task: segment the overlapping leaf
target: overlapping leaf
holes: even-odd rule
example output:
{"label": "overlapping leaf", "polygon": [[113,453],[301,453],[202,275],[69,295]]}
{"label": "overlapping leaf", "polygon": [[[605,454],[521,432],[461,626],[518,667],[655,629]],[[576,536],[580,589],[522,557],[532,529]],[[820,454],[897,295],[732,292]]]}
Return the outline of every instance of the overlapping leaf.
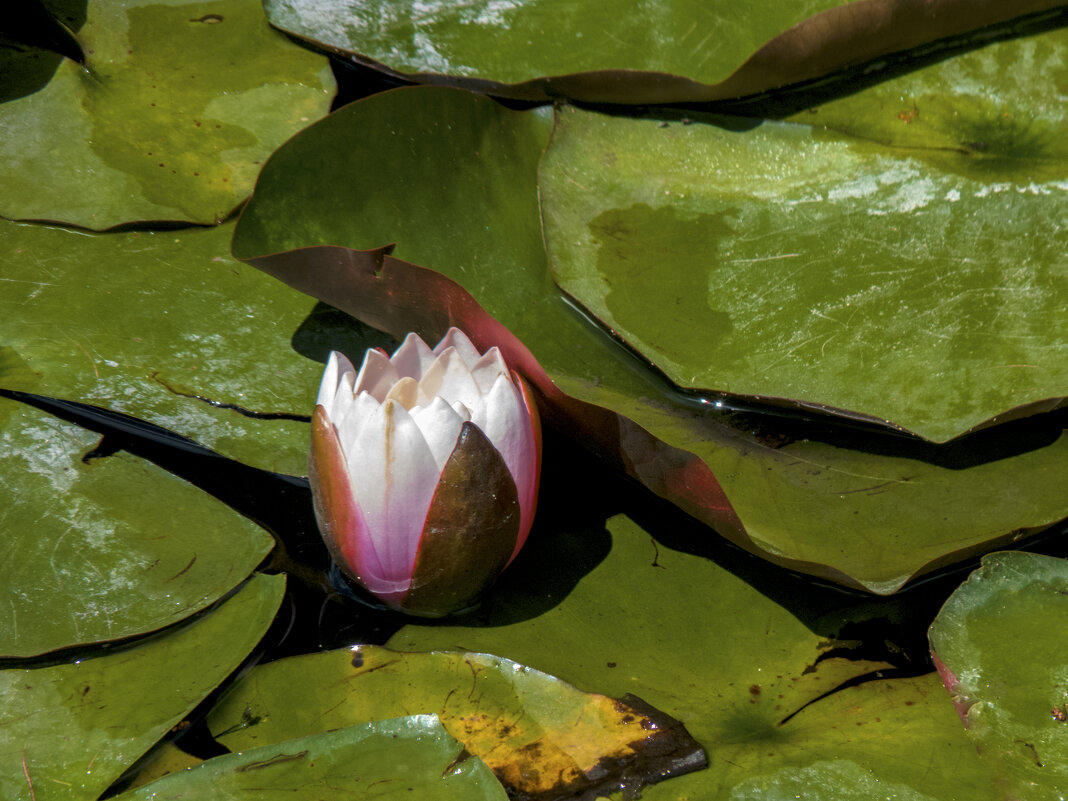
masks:
{"label": "overlapping leaf", "polygon": [[256,669],[238,685],[212,713],[208,724],[221,742],[236,751],[355,724],[391,718],[399,713],[435,711],[447,731],[471,753],[484,761],[514,797],[551,799],[627,786],[635,790],[645,783],[705,766],[704,753],[677,723],[629,698],[617,700],[594,694],[585,694],[555,678],[506,659],[475,653],[400,653],[381,648],[355,646],[351,649],[284,660]]}
{"label": "overlapping leaf", "polygon": [[[562,529],[532,542],[502,588],[475,619],[448,626],[408,625],[390,640],[389,648],[411,650],[460,647],[500,653],[588,688],[619,696],[631,692],[679,719],[709,752],[710,768],[645,789],[644,799],[790,798],[794,789],[809,782],[804,799],[869,798],[876,787],[896,789],[902,798],[994,799],[985,766],[965,737],[934,673],[910,679],[879,680],[873,673],[884,666],[850,656],[850,644],[835,640],[845,621],[857,615],[843,596],[816,594],[781,576],[763,576],[760,590],[706,558],[666,548],[627,517],[610,519],[611,550],[567,595],[546,602],[563,560],[590,551],[589,533]],[[871,680],[826,696],[847,681],[863,676]]]}
{"label": "overlapping leaf", "polygon": [[739,97],[813,79],[861,62],[1055,7],[1053,0],[1036,0],[1006,8],[983,3],[936,0],[921,7],[898,0],[873,0],[843,4],[818,0],[767,1],[746,3],[671,1],[632,6],[624,15],[611,0],[564,4],[542,0],[477,0],[463,4],[406,0],[265,0],[271,23],[320,47],[375,66],[398,78],[463,87],[524,100],[567,98],[590,102],[639,103],[701,102]]}
{"label": "overlapping leaf", "polygon": [[[849,447],[850,439],[803,428],[773,429],[767,419],[732,414],[681,395],[635,362],[561,296],[549,277],[539,222],[537,164],[548,137],[548,120],[541,114],[510,112],[485,99],[451,89],[413,88],[383,94],[345,108],[295,138],[272,157],[234,234],[234,254],[396,336],[414,330],[432,340],[456,323],[484,347],[495,345],[539,387],[551,422],[595,445],[647,485],[745,547],[791,567],[880,592],[893,592],[913,575],[1068,517],[1058,478],[1068,445],[1054,421],[1027,432],[992,436],[968,446],[942,450],[907,442],[865,441],[866,451]],[[687,266],[650,261],[672,286]],[[328,168],[310,169],[324,151],[332,154]],[[1047,342],[1059,343],[1055,307]],[[789,136],[798,140],[815,135],[799,128]],[[1056,276],[1064,263],[1046,265]],[[397,258],[384,255],[393,241]]]}
{"label": "overlapping leaf", "polygon": [[296,801],[313,801],[350,793],[362,798],[417,798],[432,801],[505,801],[507,795],[481,760],[465,752],[462,746],[448,734],[433,714],[411,716],[316,734],[282,743],[214,758],[190,770],[168,776],[117,797],[126,801],[164,799],[218,799],[225,801],[262,798],[264,793],[281,793]]}
{"label": "overlapping leaf", "polygon": [[0,105],[0,181],[4,186],[0,214],[9,218],[59,221],[97,230],[137,220],[173,220],[214,223],[224,219],[247,194],[264,159],[280,142],[327,111],[335,85],[325,60],[293,45],[269,27],[258,0],[212,0],[200,3],[140,1],[120,4],[91,0],[85,24],[77,33],[86,66],[64,59],[45,88]]}
{"label": "overlapping leaf", "polygon": [[294,475],[306,470],[308,427],[300,418],[311,413],[325,349],[318,338],[322,330],[309,317],[315,305],[229,257],[228,245],[232,224],[210,229],[93,235],[48,227],[0,221],[0,262],[4,276],[0,339],[9,349],[0,364],[0,387],[84,401],[133,415],[165,427],[248,464]]}
{"label": "overlapping leaf", "polygon": [[[1056,152],[1068,138],[1068,125],[1048,126],[1053,152],[1021,160],[1006,174],[964,153],[939,152],[940,169],[912,147],[891,151],[844,137],[823,136],[805,126],[768,123],[744,134],[701,125],[662,127],[655,121],[603,117],[562,109],[541,172],[541,196],[552,274],[565,290],[681,387],[726,390],[729,394],[791,399],[862,413],[938,442],[952,439],[1019,406],[1049,408],[1068,394],[1068,236],[1058,226],[1068,215],[1068,151]],[[956,134],[988,139],[976,126]],[[1059,34],[1060,50],[1068,56],[1068,35]],[[1014,98],[1011,113],[1025,115]]]}
{"label": "overlapping leaf", "polygon": [[0,795],[11,801],[49,801],[53,799],[94,799],[228,675],[256,645],[276,613],[284,589],[285,577],[257,576],[234,597],[199,620],[133,647],[62,666],[0,670],[0,694],[4,711],[0,734]]}
{"label": "overlapping leaf", "polygon": [[244,580],[273,546],[271,536],[199,490],[154,465],[123,453],[89,461],[83,460],[100,439],[96,435],[1,397],[4,425],[0,435],[0,460],[6,466],[0,489],[0,521],[8,558],[0,576],[0,592],[7,601],[0,610],[0,656],[30,656],[65,647],[115,640],[163,628],[209,606]]}
{"label": "overlapping leaf", "polygon": [[1019,552],[1005,552],[984,557],[981,567],[949,598],[929,631],[933,652],[941,661],[944,680],[978,749],[990,762],[1007,797],[1056,800],[1068,790],[1068,748],[1064,739],[1068,722],[1068,662],[1060,636],[1068,622],[1068,563],[1064,559]]}

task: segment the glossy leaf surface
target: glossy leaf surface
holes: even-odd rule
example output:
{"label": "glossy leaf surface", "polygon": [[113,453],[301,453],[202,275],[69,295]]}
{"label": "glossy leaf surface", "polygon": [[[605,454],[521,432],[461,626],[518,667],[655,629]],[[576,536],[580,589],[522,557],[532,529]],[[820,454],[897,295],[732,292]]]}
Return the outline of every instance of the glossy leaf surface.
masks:
{"label": "glossy leaf surface", "polygon": [[12,373],[0,372],[0,386],[88,402],[146,419],[247,464],[284,473],[301,474],[306,470],[308,425],[300,420],[314,407],[315,388],[327,350],[317,339],[312,303],[229,257],[230,224],[211,229],[91,235],[57,228],[0,221],[0,262],[3,266],[5,314],[0,317],[0,341],[13,350],[11,371],[21,362],[24,368]]}
{"label": "glossy leaf surface", "polygon": [[[540,391],[547,420],[596,447],[650,487],[743,546],[787,566],[878,592],[893,592],[915,574],[1068,517],[1059,477],[1068,444],[1054,420],[1022,435],[1008,434],[949,449],[829,434],[801,426],[774,429],[767,418],[754,419],[686,398],[639,364],[569,304],[550,281],[539,223],[537,161],[549,135],[545,115],[510,112],[485,99],[451,89],[415,88],[385,93],[345,108],[291,140],[272,157],[235,232],[234,253],[299,288],[399,337],[414,329],[427,338],[438,338],[454,323],[468,332],[482,348],[497,345]],[[309,169],[323,151],[334,154],[327,168]],[[405,189],[416,182],[425,188],[418,194]],[[396,241],[395,258],[383,252]],[[365,249],[356,253],[324,245]]]}
{"label": "glossy leaf surface", "polygon": [[[420,650],[458,646],[503,654],[564,678],[577,686],[619,696],[630,692],[679,719],[709,753],[710,768],[645,789],[644,799],[761,798],[761,792],[817,780],[806,798],[868,798],[875,787],[895,786],[906,797],[993,799],[983,766],[964,734],[933,673],[913,679],[879,680],[873,672],[885,667],[850,653],[850,644],[837,640],[844,619],[857,614],[842,596],[814,596],[783,576],[754,573],[756,587],[709,559],[659,545],[638,525],[622,516],[609,519],[606,532],[556,530],[514,565],[510,581],[473,620],[450,626],[407,625],[388,644],[390,648]],[[608,552],[561,598],[553,579],[563,559],[589,566],[594,535],[612,538],[597,550]],[[823,697],[844,683],[862,675],[871,680]]]}
{"label": "glossy leaf surface", "polygon": [[0,214],[8,218],[52,220],[98,230],[137,220],[178,220],[211,224],[224,219],[247,194],[265,157],[290,135],[326,112],[335,87],[325,60],[294,45],[269,27],[258,0],[218,0],[200,3],[143,1],[120,3],[92,0],[77,38],[86,56],[85,67],[69,59],[61,62],[47,85],[37,92],[0,105],[0,181],[7,189],[0,200]]}
{"label": "glossy leaf surface", "polygon": [[265,791],[299,801],[310,801],[338,797],[339,792],[364,799],[420,798],[430,801],[505,801],[507,795],[481,760],[464,752],[462,746],[451,738],[434,715],[416,715],[347,728],[213,758],[192,769],[172,775],[119,796],[122,800],[219,799],[225,801],[263,798]]}
{"label": "glossy leaf surface", "polygon": [[1016,798],[1057,799],[1068,790],[1068,748],[1065,738],[1068,715],[1068,690],[1064,679],[1068,666],[1061,635],[1068,623],[1068,563],[1064,559],[1019,552],[1002,552],[983,557],[982,565],[951,596],[930,628],[931,649],[944,665],[947,688],[962,713],[969,737],[994,766],[999,779]]}
{"label": "glossy leaf surface", "polygon": [[633,701],[583,693],[558,679],[503,658],[473,653],[401,653],[371,645],[279,661],[255,670],[237,686],[212,713],[208,723],[220,742],[235,751],[359,723],[388,719],[402,709],[411,713],[433,709],[448,732],[472,754],[484,760],[513,796],[528,798],[563,798],[598,788],[640,787],[645,777],[681,773],[704,766],[704,752],[673,722],[651,710],[635,707]]}
{"label": "glossy leaf surface", "polygon": [[135,646],[66,665],[0,671],[0,701],[4,710],[4,725],[0,727],[0,795],[11,801],[49,801],[53,799],[94,799],[130,765],[224,679],[253,649],[276,614],[286,584],[283,576],[257,576],[235,596],[202,618]]}
{"label": "glossy leaf surface", "polygon": [[[540,174],[541,198],[552,273],[561,287],[681,387],[726,391],[734,395],[782,398],[858,412],[941,443],[1022,406],[1049,407],[1068,395],[1068,259],[1068,235],[1058,223],[1068,216],[1068,158],[1037,157],[1000,174],[966,153],[940,154],[940,167],[912,149],[892,150],[795,124],[767,123],[743,134],[706,125],[672,125],[589,114],[562,108]],[[1068,125],[1048,125],[1051,148],[1068,139]],[[1068,35],[1061,34],[1062,50],[1068,56]]]}
{"label": "glossy leaf surface", "polygon": [[1053,0],[1034,0],[1009,7],[958,0],[935,0],[921,6],[897,0],[872,0],[847,4],[815,0],[763,1],[742,4],[677,0],[632,6],[625,15],[609,0],[593,0],[564,4],[542,0],[476,0],[460,4],[411,0],[265,0],[271,23],[324,49],[383,69],[394,76],[473,89],[501,96],[544,101],[562,97],[591,102],[632,103],[698,102],[744,96],[817,77],[889,53],[904,50],[1057,5]]}
{"label": "glossy leaf surface", "polygon": [[8,601],[0,607],[0,655],[26,657],[66,647],[115,640],[164,628],[209,606],[244,580],[274,545],[270,535],[203,492],[158,467],[125,453],[84,461],[100,440],[97,435],[5,398],[0,398],[0,413],[5,421],[0,436],[0,459],[6,467],[0,487],[0,505],[7,562],[0,574],[0,592]]}

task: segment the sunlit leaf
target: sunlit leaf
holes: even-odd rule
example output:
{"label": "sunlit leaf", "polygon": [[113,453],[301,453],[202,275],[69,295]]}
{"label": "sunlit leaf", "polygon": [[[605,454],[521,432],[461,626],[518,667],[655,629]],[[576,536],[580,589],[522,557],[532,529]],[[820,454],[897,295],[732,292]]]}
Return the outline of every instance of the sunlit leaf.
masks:
{"label": "sunlit leaf", "polygon": [[[764,416],[737,414],[682,394],[642,366],[567,302],[550,280],[539,222],[537,161],[549,135],[544,115],[511,112],[490,101],[455,89],[411,88],[382,94],[345,108],[298,135],[272,157],[235,232],[234,253],[291,284],[399,337],[413,329],[429,340],[439,338],[452,323],[464,328],[483,349],[495,345],[538,387],[547,421],[599,450],[645,484],[744,547],[789,567],[880,592],[893,592],[915,574],[1021,536],[1068,516],[1060,478],[1068,444],[1056,419],[1036,421],[1027,431],[993,430],[985,437],[944,447],[783,422]],[[397,258],[384,254],[393,241]]]}
{"label": "sunlit leaf", "polygon": [[120,774],[222,681],[252,650],[272,620],[282,597],[286,580],[281,576],[257,576],[237,595],[205,617],[133,647],[59,666],[0,670],[0,706],[4,711],[0,734],[0,796],[11,801],[48,801],[52,799],[96,799]]}
{"label": "sunlit leaf", "polygon": [[703,767],[706,759],[700,749],[677,723],[631,699],[583,693],[558,679],[503,658],[474,653],[400,653],[370,645],[274,662],[251,672],[209,716],[209,725],[221,743],[236,751],[359,723],[387,719],[398,714],[434,710],[447,731],[471,753],[483,760],[515,797],[564,798],[598,789],[637,788],[649,781]]}
{"label": "sunlit leaf", "polygon": [[1061,641],[1068,622],[1068,563],[1064,559],[1019,552],[1005,552],[985,556],[979,569],[948,599],[928,633],[933,651],[942,664],[943,678],[962,716],[969,736],[982,754],[994,764],[1007,797],[1056,800],[1068,792],[1068,744],[1065,737],[1068,724],[1068,657]]}
{"label": "sunlit leaf", "polygon": [[222,801],[262,799],[267,794],[282,794],[295,801],[310,801],[347,796],[369,799],[417,798],[429,801],[505,801],[508,796],[481,760],[469,754],[446,732],[434,714],[418,715],[336,730],[211,759],[196,767],[118,796],[122,800],[168,801],[179,799],[218,799]]}
{"label": "sunlit leaf", "polygon": [[[1019,164],[1005,175],[972,166],[973,156],[940,154],[940,168],[914,149],[890,150],[844,136],[832,137],[799,125],[768,123],[742,134],[706,125],[661,127],[655,120],[628,120],[562,109],[541,170],[541,198],[552,273],[562,288],[680,386],[835,407],[890,423],[934,441],[946,441],[1022,405],[1044,410],[1068,395],[1068,259],[1068,234],[1058,224],[1068,216],[1068,149]],[[1050,142],[1068,141],[1068,123],[1049,129]],[[942,146],[937,140],[911,146]],[[1041,163],[1042,178],[1030,168]]]}
{"label": "sunlit leaf", "polygon": [[0,258],[6,314],[0,315],[0,338],[28,368],[9,373],[6,358],[0,362],[0,386],[96,404],[150,421],[251,465],[292,475],[306,471],[309,416],[327,350],[317,339],[316,321],[309,319],[315,304],[232,259],[227,251],[232,224],[210,229],[94,235],[48,227],[0,221]]}
{"label": "sunlit leaf", "polygon": [[[760,787],[791,786],[806,775],[824,777],[829,798],[869,798],[872,786],[891,786],[933,799],[993,798],[986,767],[964,736],[951,706],[943,700],[935,674],[910,679],[878,680],[876,672],[885,666],[851,656],[851,644],[838,640],[844,620],[853,616],[848,598],[832,593],[821,595],[789,577],[767,572],[751,574],[756,587],[709,559],[658,545],[645,530],[622,516],[608,521],[612,544],[605,558],[561,597],[552,577],[591,548],[589,532],[543,531],[548,540],[530,543],[503,587],[475,617],[446,626],[408,625],[389,641],[389,648],[411,650],[457,647],[500,653],[575,683],[618,697],[630,692],[679,719],[709,753],[710,768],[646,789],[644,799],[759,798]],[[845,682],[863,676],[870,681],[827,695]]]}
{"label": "sunlit leaf", "polygon": [[147,0],[117,4],[106,0],[90,0],[85,25],[76,33],[87,62],[62,61],[48,84],[38,92],[0,105],[0,181],[6,188],[0,200],[0,214],[8,218],[53,220],[97,230],[136,220],[176,220],[211,223],[223,220],[250,190],[260,164],[279,143],[327,111],[335,85],[325,60],[296,46],[270,28],[258,0],[217,0],[199,3]]}
{"label": "sunlit leaf", "polygon": [[273,546],[270,535],[203,492],[155,466],[125,453],[85,461],[99,440],[99,436],[7,399],[0,398],[4,426],[0,433],[0,459],[6,467],[0,489],[0,520],[7,552],[6,565],[0,573],[0,593],[8,601],[0,607],[0,656],[29,656],[69,646],[114,640],[159,629],[185,618],[216,601],[247,577]]}
{"label": "sunlit leaf", "polygon": [[[593,102],[638,103],[700,102],[749,95],[811,79],[881,56],[961,34],[1055,6],[1055,0],[1039,0],[1011,6],[938,0],[920,6],[896,0],[838,3],[825,0],[801,0],[740,3],[673,0],[630,6],[623,15],[611,0],[564,4],[542,0],[477,0],[461,3],[408,0],[264,0],[271,23],[326,50],[378,68],[395,77],[456,86],[532,101],[564,97]],[[999,30],[974,37],[978,44],[1005,33]]]}

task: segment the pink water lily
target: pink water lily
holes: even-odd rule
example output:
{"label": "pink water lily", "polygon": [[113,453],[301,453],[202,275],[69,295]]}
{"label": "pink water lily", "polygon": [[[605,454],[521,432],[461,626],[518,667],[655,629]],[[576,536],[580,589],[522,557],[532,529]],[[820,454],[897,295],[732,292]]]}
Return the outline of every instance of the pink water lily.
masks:
{"label": "pink water lily", "polygon": [[309,470],[317,520],[323,536],[339,565],[356,581],[388,605],[423,615],[442,615],[470,606],[520,550],[529,533],[537,498],[541,447],[538,414],[528,386],[518,374],[509,370],[496,346],[481,355],[465,334],[453,327],[433,350],[413,332],[391,357],[379,349],[368,350],[358,374],[347,357],[332,351],[322,380],[313,421]]}

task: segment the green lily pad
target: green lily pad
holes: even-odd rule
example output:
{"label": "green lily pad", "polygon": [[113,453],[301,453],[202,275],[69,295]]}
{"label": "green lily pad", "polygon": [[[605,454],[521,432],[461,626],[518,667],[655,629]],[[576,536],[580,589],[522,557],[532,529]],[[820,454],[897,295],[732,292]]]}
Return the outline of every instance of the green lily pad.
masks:
{"label": "green lily pad", "polygon": [[10,218],[58,221],[98,230],[137,220],[177,220],[211,224],[224,219],[246,196],[265,157],[285,139],[327,111],[335,86],[325,59],[301,49],[270,28],[258,0],[220,0],[197,3],[151,0],[115,4],[106,0],[90,0],[85,25],[76,33],[86,58],[85,67],[65,59],[45,88],[0,106],[0,182],[7,188],[0,202],[0,215]]}
{"label": "green lily pad", "polygon": [[266,794],[281,794],[295,801],[312,801],[352,794],[362,799],[420,798],[430,801],[506,801],[507,795],[482,760],[465,752],[462,746],[449,736],[434,714],[418,715],[345,728],[207,760],[199,766],[167,777],[116,797],[125,801],[163,799],[219,799],[223,801],[264,798]]}
{"label": "green lily pad", "polygon": [[211,229],[93,235],[43,226],[0,221],[0,258],[3,262],[5,300],[15,312],[0,317],[0,341],[15,351],[10,372],[7,359],[0,361],[0,386],[86,402],[130,414],[182,434],[229,457],[276,472],[303,474],[306,470],[309,427],[304,419],[312,409],[326,351],[319,343],[302,355],[293,348],[315,305],[229,257],[230,224]]}
{"label": "green lily pad", "polygon": [[70,646],[116,640],[166,627],[212,604],[244,580],[270,550],[274,542],[269,534],[206,494],[152,464],[122,452],[86,462],[81,458],[95,447],[99,436],[6,399],[0,399],[7,416],[0,437],[0,458],[7,467],[0,497],[9,561],[0,578],[0,591],[7,600],[0,612],[0,656],[30,656]]}
{"label": "green lily pad", "polygon": [[624,15],[611,0],[564,5],[546,0],[478,0],[461,4],[392,0],[264,0],[271,23],[322,48],[405,79],[458,86],[497,95],[536,101],[565,97],[590,102],[639,103],[703,102],[748,95],[815,78],[883,54],[907,49],[1057,5],[1051,0],[1039,0],[1007,9],[935,0],[921,9],[889,0],[844,4],[819,0],[703,3],[700,7],[678,0],[629,7]]}
{"label": "green lily pad", "polygon": [[506,659],[483,654],[447,652],[402,653],[371,646],[355,646],[349,649],[282,660],[255,669],[237,685],[209,715],[209,726],[219,741],[232,750],[242,750],[359,723],[388,719],[400,712],[434,711],[446,729],[470,753],[483,760],[515,798],[567,798],[597,790],[638,789],[650,778],[655,781],[705,766],[704,753],[676,722],[627,698],[617,700],[601,695],[583,693],[558,679]]}
{"label": "green lily pad", "polygon": [[452,323],[466,330],[480,347],[499,345],[508,360],[538,388],[546,422],[585,441],[648,486],[742,546],[785,566],[881,593],[894,592],[913,576],[1068,518],[1068,501],[1060,486],[1068,441],[1052,423],[1037,436],[1002,435],[997,449],[990,438],[969,446],[910,448],[908,443],[864,450],[809,428],[776,429],[774,419],[738,415],[686,397],[639,364],[565,300],[549,276],[539,219],[537,165],[549,133],[546,115],[511,112],[487,99],[456,90],[422,87],[388,92],[348,106],[298,135],[273,155],[234,233],[234,255],[396,337],[414,330],[426,339],[438,339]]}
{"label": "green lily pad", "polygon": [[1068,55],[1068,31],[1063,28],[1014,43],[985,48],[891,80],[861,92],[796,114],[790,119],[903,150],[897,151],[928,164],[939,172],[989,184],[991,193],[1003,192],[1064,179],[1068,173],[1068,146],[1064,134],[1068,117],[1063,100],[1068,94],[1068,79],[1062,66]]}
{"label": "green lily pad", "polygon": [[1021,552],[1006,552],[984,556],[981,566],[951,595],[930,628],[929,639],[949,691],[977,748],[996,765],[997,775],[1011,797],[1034,799],[1057,799],[1068,790],[1068,745],[1065,738],[1068,722],[1068,658],[1060,641],[1068,621],[1068,563],[1063,559]]}
{"label": "green lily pad", "polygon": [[4,710],[4,724],[0,729],[0,796],[13,801],[48,801],[52,799],[95,799],[144,752],[205,697],[249,654],[269,626],[281,601],[285,584],[284,576],[257,576],[233,598],[198,620],[131,647],[65,665],[37,668],[0,670],[0,702]]}
{"label": "green lily pad", "polygon": [[[838,640],[843,623],[856,616],[848,598],[832,592],[822,596],[781,576],[760,574],[762,588],[755,587],[707,558],[667,548],[622,515],[607,521],[612,545],[606,557],[546,610],[544,595],[564,561],[589,548],[589,532],[541,529],[544,539],[532,541],[510,570],[508,580],[475,618],[449,625],[408,624],[389,641],[388,648],[421,651],[451,646],[497,653],[591,689],[618,697],[631,693],[680,720],[709,753],[709,768],[644,790],[644,799],[761,798],[756,789],[788,786],[806,775],[822,777],[824,797],[870,798],[872,785],[908,788],[915,796],[939,799],[994,798],[985,766],[964,735],[951,706],[942,698],[936,674],[907,679],[878,680],[873,673],[886,666],[851,657],[849,643]],[[831,691],[864,675],[872,679],[835,693]]]}
{"label": "green lily pad", "polygon": [[[549,260],[559,286],[680,386],[853,411],[940,443],[987,424],[1015,407],[1049,408],[1068,396],[1068,309],[1061,300],[1068,292],[1068,233],[1057,231],[1068,214],[1068,147],[1062,160],[1044,160],[1046,181],[1021,164],[1009,184],[983,167],[966,178],[971,155],[959,154],[957,169],[937,168],[908,150],[892,151],[843,136],[834,138],[797,124],[767,123],[744,134],[704,125],[662,127],[655,121],[607,117],[562,108],[539,176]],[[1049,132],[1068,142],[1068,123]]]}

